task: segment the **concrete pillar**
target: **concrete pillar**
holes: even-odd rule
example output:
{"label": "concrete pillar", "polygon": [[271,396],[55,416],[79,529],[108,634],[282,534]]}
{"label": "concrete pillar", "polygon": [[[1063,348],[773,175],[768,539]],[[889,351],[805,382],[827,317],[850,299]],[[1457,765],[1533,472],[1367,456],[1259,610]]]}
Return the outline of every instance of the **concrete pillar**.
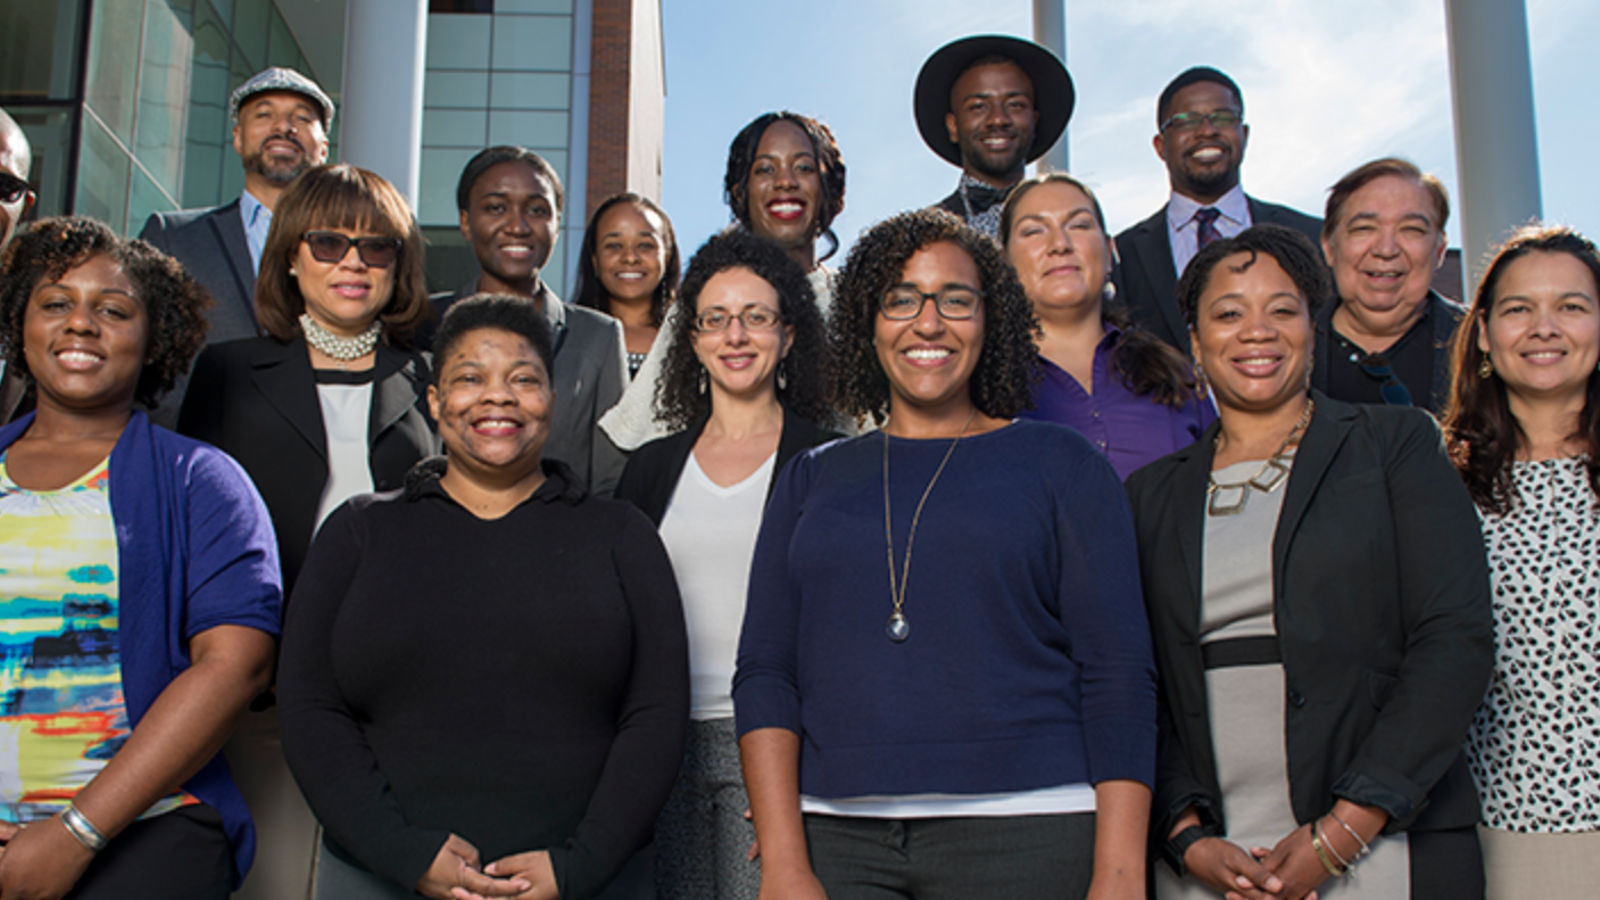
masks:
{"label": "concrete pillar", "polygon": [[1456,205],[1460,211],[1465,298],[1469,301],[1483,270],[1485,252],[1504,239],[1513,228],[1542,213],[1527,23],[1524,4],[1518,0],[1445,0],[1459,187]]}
{"label": "concrete pillar", "polygon": [[[1053,52],[1064,64],[1067,58],[1066,47],[1065,0],[1033,0],[1033,21],[1034,41]],[[1069,171],[1069,127],[1053,147],[1035,163],[1037,171],[1055,170],[1060,171]]]}
{"label": "concrete pillar", "polygon": [[424,0],[349,0],[346,20],[340,142],[340,159],[376,172],[393,183],[415,211],[418,201],[428,3]]}

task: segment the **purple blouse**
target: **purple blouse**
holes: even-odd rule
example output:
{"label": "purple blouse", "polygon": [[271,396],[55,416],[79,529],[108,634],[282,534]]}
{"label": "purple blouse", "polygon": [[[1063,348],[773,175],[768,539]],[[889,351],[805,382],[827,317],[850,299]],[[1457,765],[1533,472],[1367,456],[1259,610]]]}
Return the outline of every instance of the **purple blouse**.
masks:
{"label": "purple blouse", "polygon": [[1177,409],[1133,393],[1111,366],[1111,353],[1122,331],[1107,323],[1104,337],[1096,347],[1093,363],[1093,394],[1087,393],[1073,376],[1043,356],[1039,358],[1042,376],[1034,392],[1035,409],[1024,411],[1020,416],[1064,424],[1080,432],[1106,456],[1122,480],[1146,464],[1193,443],[1217,416],[1207,400],[1193,398]]}

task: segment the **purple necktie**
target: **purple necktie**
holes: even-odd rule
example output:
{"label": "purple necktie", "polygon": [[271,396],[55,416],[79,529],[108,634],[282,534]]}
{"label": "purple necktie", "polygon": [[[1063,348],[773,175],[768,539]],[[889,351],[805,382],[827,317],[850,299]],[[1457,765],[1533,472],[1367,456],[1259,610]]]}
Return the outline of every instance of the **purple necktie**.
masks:
{"label": "purple necktie", "polygon": [[1194,218],[1197,223],[1197,237],[1198,249],[1203,249],[1221,236],[1214,223],[1220,215],[1220,211],[1213,207],[1203,207],[1196,211]]}

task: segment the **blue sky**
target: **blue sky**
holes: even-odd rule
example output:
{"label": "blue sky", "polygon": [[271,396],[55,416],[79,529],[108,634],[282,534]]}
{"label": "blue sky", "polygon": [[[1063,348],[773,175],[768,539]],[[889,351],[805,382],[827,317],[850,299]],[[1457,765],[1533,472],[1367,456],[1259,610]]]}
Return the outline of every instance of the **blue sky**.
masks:
{"label": "blue sky", "polygon": [[[1441,177],[1458,197],[1443,0],[1135,0],[1068,0],[1068,64],[1079,98],[1068,132],[1072,172],[1097,189],[1114,232],[1145,217],[1166,201],[1166,172],[1150,147],[1156,95],[1171,76],[1193,64],[1214,65],[1241,84],[1252,130],[1243,170],[1244,187],[1254,195],[1320,215],[1327,187],[1346,171],[1373,157],[1400,154]],[[846,209],[834,226],[846,248],[863,228],[891,213],[937,201],[954,187],[957,173],[923,146],[911,118],[911,87],[923,59],[950,39],[976,33],[1031,34],[1031,3],[1026,0],[819,0],[804,5],[745,0],[663,0],[667,74],[663,202],[688,252],[729,220],[720,189],[728,143],[742,125],[766,110],[787,108],[822,118],[835,131],[847,166]],[[1600,181],[1591,176],[1600,152],[1600,112],[1596,111],[1593,37],[1600,33],[1600,5],[1587,0],[1527,0],[1544,214],[1600,239]],[[1451,221],[1451,246],[1459,245],[1459,231]]]}

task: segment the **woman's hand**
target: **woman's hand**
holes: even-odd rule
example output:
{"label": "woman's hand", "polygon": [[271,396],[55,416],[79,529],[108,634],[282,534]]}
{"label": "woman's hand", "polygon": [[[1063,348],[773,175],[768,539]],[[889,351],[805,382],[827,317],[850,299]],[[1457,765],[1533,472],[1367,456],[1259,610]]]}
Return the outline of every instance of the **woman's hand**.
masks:
{"label": "woman's hand", "polygon": [[1317,887],[1331,875],[1319,858],[1311,844],[1313,823],[1301,826],[1284,838],[1268,852],[1259,848],[1255,851],[1262,861],[1284,884],[1283,894],[1284,900],[1314,900]]}
{"label": "woman's hand", "polygon": [[0,850],[0,897],[11,900],[55,900],[70,892],[95,856],[77,840],[58,819],[50,818],[20,826],[10,823],[0,823],[0,840],[5,844]]}
{"label": "woman's hand", "polygon": [[770,869],[764,866],[761,877],[758,900],[827,900],[827,895],[813,871],[807,866],[802,869]]}
{"label": "woman's hand", "polygon": [[[480,856],[476,847],[459,835],[451,834],[440,848],[433,862],[414,887],[418,893],[436,900],[458,900],[463,897],[472,898],[490,898],[515,896],[528,889],[531,884],[520,878],[493,878],[479,870]],[[457,890],[464,890],[466,894],[458,894]]]}
{"label": "woman's hand", "polygon": [[1230,900],[1282,900],[1283,881],[1268,868],[1238,845],[1219,837],[1207,837],[1196,841],[1184,854],[1184,866],[1189,873],[1203,884]]}
{"label": "woman's hand", "polygon": [[[513,900],[557,900],[559,895],[549,852],[544,850],[526,852],[504,857],[489,864],[484,870],[486,874],[508,878],[526,883],[528,887],[521,893],[516,894]],[[456,897],[460,900],[489,900],[469,891],[458,891]]]}

